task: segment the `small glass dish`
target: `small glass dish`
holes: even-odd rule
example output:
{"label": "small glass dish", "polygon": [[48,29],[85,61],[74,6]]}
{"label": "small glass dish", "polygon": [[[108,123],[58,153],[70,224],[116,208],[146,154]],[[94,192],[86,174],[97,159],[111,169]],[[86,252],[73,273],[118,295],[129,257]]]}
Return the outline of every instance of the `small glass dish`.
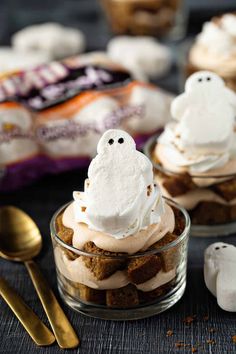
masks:
{"label": "small glass dish", "polygon": [[115,34],[145,35],[174,40],[179,40],[185,37],[187,24],[188,12],[184,0],[164,0],[160,1],[152,0],[100,0],[101,5],[110,24],[112,29]]}
{"label": "small glass dish", "polygon": [[[186,285],[186,271],[188,242],[190,227],[190,219],[187,212],[181,207],[172,201],[166,199],[166,203],[171,206],[178,216],[176,220],[182,223],[180,234],[174,240],[169,242],[163,246],[152,248],[151,246],[147,251],[129,255],[124,253],[117,256],[98,253],[86,252],[72,246],[62,240],[57,233],[58,227],[57,221],[60,217],[68,204],[59,209],[54,215],[51,221],[50,228],[57,274],[58,288],[61,296],[65,303],[75,310],[85,315],[108,320],[131,320],[149,317],[162,312],[174,305],[183,295]],[[121,268],[106,279],[100,282],[99,289],[91,282],[88,284],[90,278],[86,276],[86,272],[90,271],[91,264],[102,271],[115,267],[118,263]],[[141,268],[131,273],[136,282],[129,280],[127,270],[131,263],[134,264],[142,264]],[[160,267],[155,276],[142,283],[139,280],[143,278],[156,267],[158,259]],[[109,285],[105,282],[115,276],[113,279],[113,287]]]}
{"label": "small glass dish", "polygon": [[[209,202],[206,200],[198,203],[193,209],[187,209],[191,219],[191,235],[201,237],[227,236],[236,232],[236,203],[231,205]],[[234,191],[236,187],[236,172],[222,175],[212,174],[195,174],[191,176],[185,173],[180,173],[174,172],[163,167],[155,158],[153,153],[159,134],[150,138],[144,146],[144,153],[151,161],[154,167],[154,175],[157,182],[160,183],[160,179],[167,178],[171,181],[171,177],[176,185],[180,180],[183,186],[186,175],[189,177],[192,182],[196,182],[206,187],[196,187],[196,189],[199,193],[203,189],[209,189],[215,193],[227,193],[227,188],[231,188],[230,186],[226,186],[226,183],[233,183]],[[181,203],[178,197],[167,196],[179,204]]]}

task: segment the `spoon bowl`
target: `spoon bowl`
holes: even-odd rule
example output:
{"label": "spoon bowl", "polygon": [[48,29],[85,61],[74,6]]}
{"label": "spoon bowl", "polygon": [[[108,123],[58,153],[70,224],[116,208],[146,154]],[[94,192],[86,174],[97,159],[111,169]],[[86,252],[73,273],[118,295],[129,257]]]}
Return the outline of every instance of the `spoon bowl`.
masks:
{"label": "spoon bowl", "polygon": [[40,300],[46,313],[51,326],[59,346],[64,349],[74,348],[79,345],[79,340],[71,325],[59,304],[53,292],[50,288],[47,282],[43,276],[33,258],[38,255],[42,247],[42,236],[37,226],[29,216],[21,210],[12,206],[6,206],[1,208],[0,209],[0,257],[13,261],[24,262]]}
{"label": "spoon bowl", "polygon": [[21,210],[13,206],[6,206],[1,208],[0,209],[0,256],[6,259],[14,261],[26,261],[33,258],[38,255],[41,250],[42,246],[42,237],[39,230],[37,226],[31,218],[25,213]]}

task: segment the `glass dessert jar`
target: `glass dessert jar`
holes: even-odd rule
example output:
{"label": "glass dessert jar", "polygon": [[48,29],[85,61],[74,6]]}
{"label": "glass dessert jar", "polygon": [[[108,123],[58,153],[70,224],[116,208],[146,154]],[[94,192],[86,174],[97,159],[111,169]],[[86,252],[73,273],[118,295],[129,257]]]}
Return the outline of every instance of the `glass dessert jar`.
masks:
{"label": "glass dessert jar", "polygon": [[198,34],[193,43],[189,46],[189,50],[186,56],[185,73],[187,77],[200,70],[206,70],[214,72],[224,79],[225,84],[234,91],[236,91],[236,43],[235,38],[236,38],[234,30],[236,23],[236,12],[226,13],[216,17],[213,17],[210,21],[203,23],[202,31]]}
{"label": "glass dessert jar", "polygon": [[146,35],[160,37],[168,37],[172,39],[180,39],[184,37],[186,30],[187,12],[183,0],[100,0],[102,6],[114,33],[119,34]]}
{"label": "glass dessert jar", "polygon": [[96,247],[94,243],[88,242],[83,250],[73,247],[71,242],[73,231],[63,225],[62,220],[63,213],[70,203],[59,209],[52,218],[50,226],[57,274],[58,286],[62,299],[73,309],[87,315],[99,318],[113,320],[130,320],[148,317],[164,311],[175,304],[183,295],[186,284],[187,249],[190,226],[190,220],[187,212],[173,201],[165,199],[166,204],[171,207],[175,215],[175,228],[173,233],[168,233],[145,251],[130,255],[126,253],[112,253]]}
{"label": "glass dessert jar", "polygon": [[[220,169],[199,174],[190,174],[187,172],[176,172],[163,166],[159,160],[155,150],[159,134],[149,139],[144,148],[145,155],[152,161],[154,168],[154,176],[155,180],[160,186],[163,195],[175,201],[187,210],[191,219],[191,235],[196,236],[226,236],[236,232],[236,160],[230,161],[224,168],[225,172],[221,171]],[[235,164],[235,172],[232,172],[234,166]]]}

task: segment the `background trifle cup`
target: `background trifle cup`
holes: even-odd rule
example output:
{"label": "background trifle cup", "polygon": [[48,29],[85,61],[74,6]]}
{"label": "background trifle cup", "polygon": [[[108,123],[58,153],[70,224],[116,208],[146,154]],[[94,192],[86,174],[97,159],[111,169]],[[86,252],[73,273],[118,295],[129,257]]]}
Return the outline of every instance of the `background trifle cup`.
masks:
{"label": "background trifle cup", "polygon": [[[64,301],[72,308],[84,314],[98,318],[114,320],[130,320],[148,317],[164,311],[175,304],[183,295],[186,283],[187,246],[190,227],[190,220],[187,212],[181,207],[172,201],[165,199],[166,203],[172,208],[175,214],[175,229],[173,234],[168,233],[144,252],[139,252],[132,255],[125,253],[113,253],[99,249],[91,242],[87,243],[83,250],[73,247],[71,243],[73,231],[65,227],[62,222],[62,216],[65,209],[70,203],[64,206],[56,212],[52,219],[50,227],[57,273],[59,291]],[[96,281],[92,281],[94,277],[92,274],[96,274]]]}
{"label": "background trifle cup", "polygon": [[[185,76],[187,77],[200,70],[206,70],[214,72],[223,78],[226,85],[233,90],[236,91],[236,35],[235,31],[236,17],[236,12],[227,13],[220,16],[214,17],[208,22],[204,23],[202,30],[191,45],[185,46],[186,61],[184,71]],[[187,46],[188,48],[188,54],[187,51]]]}
{"label": "background trifle cup", "polygon": [[162,191],[163,195],[173,200],[178,203],[188,211],[191,219],[191,235],[196,236],[226,236],[236,232],[236,170],[232,173],[232,161],[228,165],[227,173],[217,173],[210,171],[199,174],[190,174],[186,172],[178,172],[168,169],[161,164],[155,153],[157,142],[159,134],[149,139],[144,148],[145,155],[152,161],[154,168],[154,176]]}
{"label": "background trifle cup", "polygon": [[146,35],[160,37],[167,37],[171,39],[181,39],[186,35],[187,11],[184,0],[100,0],[102,7],[114,33],[119,34]]}

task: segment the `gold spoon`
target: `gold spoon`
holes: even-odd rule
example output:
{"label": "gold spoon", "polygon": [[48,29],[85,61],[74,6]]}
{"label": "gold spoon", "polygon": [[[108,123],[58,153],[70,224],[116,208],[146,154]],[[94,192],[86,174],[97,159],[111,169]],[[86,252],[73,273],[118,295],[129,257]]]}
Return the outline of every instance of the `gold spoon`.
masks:
{"label": "gold spoon", "polygon": [[29,334],[35,343],[39,346],[47,346],[52,344],[56,340],[53,334],[36,315],[26,304],[20,296],[16,293],[14,289],[9,286],[5,279],[0,277],[0,294],[12,310],[23,326]]}
{"label": "gold spoon", "polygon": [[77,336],[49,286],[36,264],[32,259],[40,252],[42,245],[42,237],[38,228],[32,219],[28,215],[18,208],[11,206],[6,206],[1,208],[0,209],[0,256],[6,259],[14,261],[24,262],[32,280],[33,284],[42,304],[52,328],[58,343],[61,348],[76,348],[79,344],[79,340]]}

